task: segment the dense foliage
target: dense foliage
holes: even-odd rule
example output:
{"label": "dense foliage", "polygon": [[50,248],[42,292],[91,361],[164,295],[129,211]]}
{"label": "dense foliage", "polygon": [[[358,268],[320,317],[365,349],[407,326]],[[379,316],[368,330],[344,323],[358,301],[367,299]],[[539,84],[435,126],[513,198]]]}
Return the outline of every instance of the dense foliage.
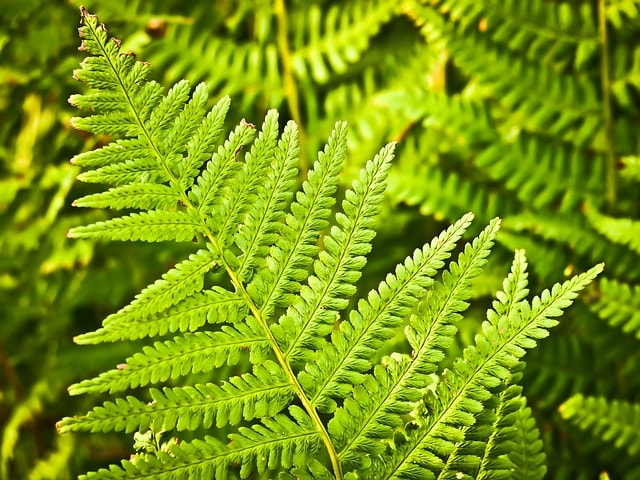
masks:
{"label": "dense foliage", "polygon": [[[498,2],[444,1],[303,1],[163,2],[86,2],[124,42],[123,51],[133,51],[153,65],[149,74],[167,88],[184,77],[194,84],[205,81],[210,99],[232,98],[221,139],[233,124],[261,123],[269,108],[279,108],[281,118],[296,120],[300,150],[298,165],[303,180],[338,119],[349,121],[344,168],[336,187],[339,201],[370,158],[388,141],[398,142],[389,170],[387,194],[379,202],[377,219],[368,228],[378,231],[353,297],[364,298],[404,256],[471,210],[476,216],[463,241],[471,241],[494,216],[502,217],[502,225],[484,273],[471,281],[470,304],[436,372],[453,369],[478,332],[491,296],[501,289],[515,250],[525,247],[531,268],[529,281],[534,292],[603,261],[608,266],[548,337],[527,356],[521,381],[529,408],[521,402],[520,392],[508,387],[499,397],[507,410],[528,412],[520,421],[524,432],[535,432],[534,417],[541,431],[547,466],[554,478],[590,478],[604,469],[617,478],[636,478],[639,440],[635,426],[639,423],[638,275],[638,115],[640,6],[636,0]],[[127,458],[133,441],[127,435],[56,435],[53,425],[59,418],[85,411],[97,402],[94,395],[67,397],[65,386],[107,370],[136,351],[150,352],[142,340],[78,347],[70,343],[73,336],[99,327],[100,321],[193,251],[190,244],[143,245],[66,239],[68,227],[109,219],[103,212],[68,208],[72,200],[99,190],[73,182],[80,170],[67,162],[79,150],[90,152],[131,131],[97,130],[100,136],[79,135],[68,128],[71,109],[65,99],[79,88],[69,75],[79,61],[74,23],[78,5],[35,1],[7,2],[0,13],[0,100],[2,104],[0,206],[0,293],[6,312],[0,331],[2,447],[1,474],[19,478],[63,478]],[[173,436],[188,440],[188,433],[145,433],[140,425],[136,450],[157,449]],[[237,378],[247,365],[241,354],[235,367],[223,367],[213,377],[192,371],[189,383]],[[375,360],[394,351],[410,353],[400,329]],[[495,414],[501,410],[494,396],[484,407]],[[214,435],[223,441],[231,430],[221,426]],[[233,285],[215,275],[206,282],[221,281],[227,290]],[[166,381],[174,372],[164,372],[152,381]],[[213,100],[202,100],[203,108],[211,109]],[[342,308],[358,310],[353,300]]]}

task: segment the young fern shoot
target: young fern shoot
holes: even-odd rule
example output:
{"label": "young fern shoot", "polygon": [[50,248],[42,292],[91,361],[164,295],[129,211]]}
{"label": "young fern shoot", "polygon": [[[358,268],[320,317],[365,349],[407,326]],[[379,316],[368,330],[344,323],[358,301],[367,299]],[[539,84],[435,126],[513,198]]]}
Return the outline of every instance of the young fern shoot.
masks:
{"label": "young fern shoot", "polygon": [[[524,401],[515,383],[522,368],[522,356],[557,323],[556,318],[603,268],[601,264],[528,301],[526,261],[521,250],[473,345],[444,372],[437,373],[471,295],[471,280],[481,274],[501,223],[495,218],[476,239],[462,247],[456,261],[448,261],[473,219],[469,213],[401,263],[376,288],[350,308],[373,239],[395,145],[387,145],[360,171],[333,218],[339,175],[346,157],[346,124],[339,122],[298,190],[298,141],[296,124],[288,122],[280,135],[277,111],[269,111],[260,128],[243,120],[222,142],[221,138],[230,101],[223,97],[210,109],[206,86],[180,81],[165,94],[161,86],[149,78],[149,66],[124,53],[95,17],[82,8],[81,49],[88,55],[74,75],[91,89],[89,93],[71,96],[71,103],[87,111],[89,115],[72,119],[74,127],[114,138],[108,145],[76,156],[73,162],[88,169],[80,176],[83,181],[110,184],[110,189],[75,200],[77,206],[125,211],[111,219],[71,229],[71,238],[158,242],[194,242],[193,252],[137,295],[131,303],[106,318],[99,329],[75,338],[81,344],[156,339],[115,368],[69,387],[72,395],[105,393],[118,396],[83,415],[64,418],[58,424],[59,431],[151,433],[173,431],[174,440],[151,452],[137,453],[126,461],[87,474],[85,478],[282,478],[371,478],[473,478],[516,469],[520,443],[510,440],[509,448],[496,448],[497,430],[525,419]],[[403,325],[412,354],[393,353],[378,360],[378,352]],[[529,478],[540,478],[544,459],[535,441],[537,463]],[[245,371],[225,377],[227,364]],[[472,439],[474,449],[462,450],[462,442]],[[224,278],[226,282],[212,285],[212,279]]]}

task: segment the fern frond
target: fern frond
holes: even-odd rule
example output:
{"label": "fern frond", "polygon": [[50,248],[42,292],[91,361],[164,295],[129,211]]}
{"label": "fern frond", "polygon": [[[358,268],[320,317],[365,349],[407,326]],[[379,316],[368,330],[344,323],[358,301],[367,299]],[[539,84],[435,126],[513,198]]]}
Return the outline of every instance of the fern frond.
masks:
{"label": "fern frond", "polygon": [[504,420],[505,411],[513,409],[510,403],[503,400],[503,395],[510,390],[519,387],[512,385],[511,387],[485,402],[484,411],[477,415],[474,424],[462,429],[464,436],[464,441],[455,444],[453,451],[447,458],[442,469],[437,476],[438,479],[470,479],[481,478],[486,474],[485,470],[490,470],[492,475],[500,479],[501,470],[508,470],[508,463],[504,461],[504,456],[498,454],[497,450],[509,448],[507,438],[502,436],[502,430],[499,426]]}
{"label": "fern frond", "polygon": [[[76,155],[71,161],[77,165],[95,168],[81,173],[78,178],[83,181],[123,185],[134,183],[142,183],[156,186],[161,182],[169,181],[171,176],[157,160],[157,152],[152,144],[146,138],[134,138],[132,139],[121,139],[98,149]],[[193,133],[193,124],[189,130],[180,125],[174,127],[175,131],[194,135],[187,147],[187,155],[179,165],[179,183],[184,190],[190,187],[203,162],[209,158],[214,145],[218,142],[230,102],[228,97],[222,97],[210,111],[200,126]],[[173,141],[170,147],[176,153],[177,142]],[[143,113],[136,110],[136,114],[142,117]],[[200,119],[199,114],[194,119]],[[96,195],[90,198],[100,198]],[[199,94],[204,97],[204,92]]]}
{"label": "fern frond", "polygon": [[371,248],[370,243],[375,234],[373,229],[375,217],[379,213],[382,194],[386,185],[385,179],[393,154],[394,144],[389,144],[362,170],[360,179],[354,182],[353,189],[347,191],[343,203],[343,213],[338,213],[336,217],[338,225],[332,227],[330,234],[323,238],[324,248],[314,265],[315,275],[309,277],[307,286],[303,287],[300,294],[279,321],[279,328],[271,327],[274,334],[289,361],[294,365],[307,361],[312,357],[314,351],[323,345],[325,336],[333,329],[333,324],[339,316],[339,312],[347,306],[348,300],[356,291],[355,285],[366,262],[365,256]]}
{"label": "fern frond", "polygon": [[[83,167],[89,167],[93,168],[121,163],[134,160],[139,162],[143,159],[153,159],[153,155],[147,144],[144,140],[137,138],[130,138],[126,139],[119,139],[102,147],[75,155],[71,160],[71,163]],[[85,171],[79,175],[85,175],[89,172]],[[108,184],[113,182],[104,182]]]}
{"label": "fern frond", "polygon": [[531,415],[531,409],[526,406],[526,399],[521,396],[522,387],[512,384],[486,403],[491,410],[478,414],[476,423],[465,429],[465,441],[455,445],[455,451],[448,459],[445,467],[437,479],[458,479],[463,478],[483,480],[499,478],[506,479],[516,478],[542,480],[546,471],[545,458],[539,432]]}
{"label": "fern frond", "polygon": [[231,179],[241,167],[236,161],[237,156],[243,147],[251,142],[255,134],[255,126],[244,122],[233,131],[223,145],[218,148],[189,192],[189,200],[197,209],[199,215],[214,215],[209,222],[211,226],[220,224],[224,219],[219,215],[219,211],[223,197],[221,193],[227,180]]}
{"label": "fern frond", "polygon": [[202,122],[193,133],[190,141],[187,147],[187,154],[179,173],[179,183],[182,189],[185,190],[192,187],[193,183],[205,161],[209,160],[211,153],[218,142],[223,129],[224,123],[230,104],[230,100],[228,96],[219,100],[209,112]]}
{"label": "fern frond", "polygon": [[110,240],[158,242],[170,241],[179,242],[191,242],[204,232],[200,221],[190,213],[179,211],[149,210],[95,223],[87,226],[78,226],[70,230],[69,237],[74,238],[97,238]]}
{"label": "fern frond", "polygon": [[83,207],[121,209],[160,210],[168,210],[178,205],[181,199],[172,189],[165,185],[148,183],[133,183],[113,188],[103,193],[98,193],[79,198],[73,202],[73,206]]}
{"label": "fern frond", "polygon": [[[511,464],[505,454],[509,452],[510,442],[513,436],[513,412],[521,407],[521,387],[512,384],[515,376],[520,377],[519,373],[511,372],[511,378],[499,376],[508,387],[484,402],[484,410],[477,415],[475,423],[461,428],[465,438],[464,442],[455,445],[438,478],[489,478],[509,476],[513,469]],[[509,322],[511,317],[518,314],[529,291],[526,259],[522,250],[517,250],[510,273],[504,281],[502,291],[497,292],[492,309],[487,311],[487,322],[498,329],[504,329],[505,322]]]}
{"label": "fern frond", "polygon": [[[118,312],[107,317],[102,324],[105,330],[118,329],[120,324],[130,324],[137,320],[165,311],[191,295],[202,290],[204,285],[204,275],[215,266],[217,262],[214,254],[207,250],[200,250],[163,275],[161,279],[146,288],[128,305]],[[77,339],[82,342],[82,336]]]}
{"label": "fern frond", "polygon": [[369,41],[392,16],[397,8],[397,2],[390,0],[376,0],[364,2],[353,1],[343,6],[333,5],[324,13],[318,4],[313,4],[307,9],[301,9],[296,17],[291,20],[293,24],[302,24],[305,28],[297,28],[293,44],[292,66],[297,76],[305,81],[310,77],[318,83],[326,83],[330,77],[330,69],[339,73],[346,71],[348,63],[356,62],[368,46]]}
{"label": "fern frond", "polygon": [[352,311],[348,321],[341,322],[339,330],[333,332],[331,342],[321,350],[315,362],[307,364],[299,376],[300,382],[321,411],[331,411],[335,409],[334,398],[344,398],[348,396],[353,385],[361,383],[364,378],[363,373],[371,368],[371,358],[386,339],[390,337],[394,328],[400,325],[402,320],[418,302],[419,298],[429,286],[433,284],[433,278],[472,221],[472,215],[468,214],[463,217],[429,244],[418,250],[402,264],[397,266],[395,274],[389,274],[376,291],[370,292],[367,298],[359,301],[357,310]]}
{"label": "fern frond", "polygon": [[255,418],[271,417],[281,412],[291,401],[295,393],[281,368],[273,362],[267,362],[254,368],[253,373],[230,378],[219,386],[215,384],[201,384],[190,386],[149,390],[152,401],[147,403],[131,396],[110,401],[81,417],[67,418],[58,424],[60,432],[75,431],[123,431],[130,432],[152,430],[156,431],[181,430],[194,430],[200,427],[209,428],[213,426],[220,428],[226,425],[237,425],[243,420],[249,421]]}
{"label": "fern frond", "polygon": [[636,221],[628,218],[616,218],[601,214],[594,207],[588,206],[585,210],[586,216],[593,228],[606,238],[615,243],[626,246],[640,255],[640,221]]}
{"label": "fern frond", "polygon": [[266,193],[262,179],[266,172],[270,172],[269,163],[273,157],[278,139],[278,112],[270,109],[266,116],[257,139],[252,143],[250,151],[246,154],[243,168],[237,171],[231,186],[223,196],[224,200],[219,209],[219,216],[223,221],[222,225],[216,228],[218,243],[222,245],[233,244],[233,238],[237,232],[237,225],[242,223],[245,213],[253,207]]}
{"label": "fern frond", "polygon": [[99,478],[105,479],[142,478],[164,479],[185,478],[213,478],[220,480],[238,477],[231,472],[235,470],[241,478],[247,478],[254,472],[260,474],[280,467],[289,468],[295,465],[304,465],[319,449],[321,442],[318,434],[309,420],[299,408],[291,407],[290,412],[294,420],[282,414],[266,420],[260,425],[255,425],[251,428],[242,427],[233,437],[233,443],[227,446],[213,437],[170,445],[167,452],[159,452],[155,455],[138,455],[122,462],[122,467],[113,465],[108,469],[103,469],[87,474],[84,479]]}
{"label": "fern frond", "polygon": [[285,216],[285,223],[275,244],[271,247],[269,256],[265,260],[268,269],[249,283],[247,291],[260,307],[262,313],[268,316],[276,305],[282,306],[290,304],[294,298],[291,294],[299,292],[301,281],[307,277],[306,271],[318,249],[315,243],[319,237],[320,231],[327,227],[331,207],[335,202],[333,195],[337,187],[338,176],[346,155],[346,123],[338,122],[323,151],[319,156],[290,209],[291,213]]}
{"label": "fern frond", "polygon": [[[509,379],[505,382],[511,385],[487,402],[487,406],[491,408],[490,411],[478,416],[476,423],[465,432],[465,443],[472,442],[482,447],[477,467],[472,476],[479,479],[508,477],[512,470],[512,465],[508,460],[507,455],[514,446],[510,443],[514,436],[514,416],[521,405],[521,399],[522,387],[513,384],[513,380]],[[463,464],[454,469],[449,469],[455,471],[466,471],[462,467],[472,462],[473,458],[467,459],[463,457],[463,462],[457,462]],[[450,460],[447,465],[453,464]]]}
{"label": "fern frond", "polygon": [[236,365],[244,352],[249,351],[252,363],[261,364],[263,359],[268,357],[269,347],[268,340],[260,330],[260,326],[249,320],[246,324],[240,323],[233,327],[225,325],[220,331],[210,332],[198,332],[186,334],[164,342],[157,342],[152,346],[147,346],[114,369],[101,374],[96,378],[85,380],[68,388],[71,395],[107,391],[111,393],[174,379],[193,373],[207,372],[224,365]]}
{"label": "fern frond", "polygon": [[243,253],[239,269],[239,276],[243,281],[247,281],[251,272],[264,265],[263,260],[269,254],[269,246],[276,243],[279,226],[284,218],[285,208],[290,199],[295,181],[297,170],[299,148],[298,143],[298,131],[294,122],[288,122],[273,154],[272,166],[255,195],[256,199],[262,200],[247,212],[247,216],[240,228],[235,240],[236,245]]}
{"label": "fern frond", "polygon": [[[116,185],[124,185],[136,183],[140,184],[148,182],[155,183],[159,183],[168,181],[169,177],[164,170],[157,166],[156,162],[154,162],[150,152],[144,151],[139,158],[128,160],[87,171],[79,174],[78,179],[84,182],[91,183],[104,183]],[[127,154],[123,152],[122,158],[131,155],[135,155],[132,151]]]}
{"label": "fern frond", "polygon": [[[340,447],[341,458],[347,467],[363,460],[365,453],[380,454],[383,444],[378,444],[377,450],[371,447],[371,439],[379,436],[384,432],[387,437],[391,436],[391,429],[398,421],[398,415],[409,415],[431,381],[429,376],[435,372],[438,364],[444,357],[444,352],[452,342],[452,338],[457,330],[453,324],[461,318],[461,312],[469,306],[465,301],[470,294],[469,281],[479,275],[492,246],[499,227],[499,221],[495,220],[460,254],[457,262],[452,262],[449,269],[443,273],[442,280],[431,289],[417,307],[417,314],[412,315],[405,333],[412,348],[411,359],[394,357],[387,359],[388,374],[394,381],[379,379],[374,383],[386,385],[388,389],[370,393],[371,399],[363,405],[357,415],[340,407],[336,412],[334,418],[329,424],[330,432],[338,436],[337,442]],[[382,370],[377,372],[382,377]]]}
{"label": "fern frond", "polygon": [[640,286],[636,285],[634,286],[611,279],[604,278],[599,283],[600,291],[600,295],[597,302],[589,307],[596,312],[601,319],[604,320],[614,327],[622,329],[625,333],[633,334],[640,339]]}
{"label": "fern frond", "polygon": [[[220,137],[230,101],[224,97],[208,112],[208,89],[181,81],[165,92],[149,78],[148,66],[120,53],[118,42],[110,40],[96,19],[82,8],[83,48],[92,55],[75,75],[94,90],[72,101],[91,112],[73,124],[93,132],[127,137],[75,159],[92,170],[83,175],[92,182],[114,182],[109,190],[79,198],[77,206],[140,210],[69,231],[72,237],[153,241],[196,242],[189,257],[182,260],[119,311],[107,317],[97,331],[78,336],[78,344],[164,337],[133,354],[116,368],[70,386],[70,393],[119,394],[86,414],[59,421],[59,431],[134,432],[152,437],[173,429],[177,436],[164,446],[136,443],[150,453],[93,473],[86,478],[266,478],[276,474],[281,478],[396,478],[482,471],[502,473],[507,462],[496,436],[516,406],[505,390],[522,368],[521,357],[558,322],[554,319],[601,269],[601,265],[527,302],[527,265],[520,250],[476,340],[447,371],[442,364],[473,291],[471,281],[483,271],[501,221],[496,218],[445,267],[445,263],[472,222],[469,213],[403,262],[363,299],[353,299],[375,234],[375,218],[379,213],[395,144],[388,144],[364,166],[330,223],[347,148],[346,123],[338,122],[297,193],[298,127],[289,122],[280,136],[277,111],[269,111],[259,131],[244,119],[223,141]],[[311,20],[310,34],[295,40],[311,50],[294,50],[294,70],[308,87],[307,67],[318,82],[328,67],[339,72],[350,58],[357,59],[368,40],[398,7],[394,1],[384,0],[329,8],[327,19],[316,18],[322,7],[288,17],[293,22]],[[468,115],[452,130],[468,128],[475,115],[484,122],[470,133],[473,142],[455,151],[473,154],[495,141],[491,113],[474,100],[453,103]],[[402,326],[410,353],[382,355]],[[476,192],[457,192],[455,180],[448,187],[461,204]],[[333,31],[348,32],[342,37],[316,39]],[[195,439],[205,431],[215,432],[216,438]],[[363,43],[354,42],[350,35],[364,32]],[[477,195],[488,209],[491,196]],[[345,22],[338,24],[338,15],[348,11]]]}
{"label": "fern frond", "polygon": [[140,338],[164,335],[168,333],[193,331],[206,324],[224,323],[237,318],[243,318],[248,308],[246,304],[238,294],[232,293],[219,287],[214,287],[213,289],[195,293],[182,301],[162,312],[152,315],[135,317],[129,321],[125,319],[105,325],[96,331],[79,335],[74,339],[79,343],[92,343],[125,340],[135,340]]}
{"label": "fern frond", "polygon": [[392,461],[385,465],[375,465],[385,470],[381,478],[411,478],[419,471],[428,476],[444,467],[443,459],[453,452],[456,443],[464,440],[463,429],[474,423],[474,417],[483,411],[483,405],[509,374],[518,364],[526,349],[533,348],[538,340],[548,335],[548,329],[558,324],[554,317],[560,316],[562,310],[570,305],[577,295],[602,269],[603,265],[597,265],[588,271],[554,287],[551,291],[545,290],[540,297],[536,297],[530,302],[520,302],[516,311],[496,324],[486,321],[482,327],[482,334],[476,335],[475,344],[464,349],[464,358],[455,362],[452,371],[445,371],[433,394],[427,399],[425,411],[417,429],[407,435],[407,444],[394,453]]}
{"label": "fern frond", "polygon": [[603,441],[612,443],[618,448],[623,448],[632,456],[640,452],[640,408],[640,404],[619,400],[609,400],[599,397],[585,397],[581,393],[573,396],[560,406],[560,414],[567,420],[584,430],[588,430]]}
{"label": "fern frond", "polygon": [[526,406],[526,399],[522,396],[520,408],[516,413],[515,426],[515,448],[510,451],[507,456],[512,465],[510,472],[513,476],[512,478],[519,480],[530,480],[542,479],[545,475],[547,469],[545,465],[545,455],[539,429],[538,429],[530,407]]}

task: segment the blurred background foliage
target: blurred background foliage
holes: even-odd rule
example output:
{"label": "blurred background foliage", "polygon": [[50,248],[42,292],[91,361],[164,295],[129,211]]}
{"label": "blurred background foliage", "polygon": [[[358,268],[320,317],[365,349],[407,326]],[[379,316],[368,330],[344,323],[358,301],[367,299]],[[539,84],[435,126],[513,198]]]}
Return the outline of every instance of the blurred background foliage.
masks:
{"label": "blurred background foliage", "polygon": [[[82,3],[109,25],[111,34],[123,40],[124,49],[151,63],[155,78],[166,86],[182,78],[206,82],[213,97],[232,96],[230,126],[242,118],[257,124],[269,108],[279,108],[282,119],[293,118],[302,128],[301,171],[307,169],[337,119],[350,122],[349,163],[342,179],[344,185],[386,141],[400,142],[375,248],[359,287],[364,292],[375,286],[395,264],[467,210],[476,213],[478,229],[496,215],[505,220],[494,259],[477,285],[472,314],[460,327],[457,351],[469,343],[508,268],[514,248],[526,248],[535,284],[549,284],[605,260],[607,273],[573,308],[553,334],[528,356],[523,386],[544,437],[551,478],[588,479],[605,470],[614,478],[640,478],[640,432],[625,433],[623,425],[640,424],[640,320],[640,203],[640,0],[481,0],[299,0],[131,1],[93,0]],[[104,317],[171,266],[180,253],[177,246],[98,244],[65,238],[69,226],[88,223],[104,213],[69,208],[71,201],[92,188],[74,182],[79,170],[67,161],[75,154],[105,141],[70,130],[68,96],[80,87],[70,75],[79,62],[77,30],[79,1],[2,0],[0,11],[0,421],[1,428],[0,475],[5,478],[67,478],[125,456],[132,448],[130,439],[117,436],[58,436],[53,425],[60,417],[88,409],[81,398],[67,396],[66,385],[109,368],[135,348],[129,344],[76,348],[72,336],[96,328]],[[620,413],[614,408],[616,401],[631,406]]]}

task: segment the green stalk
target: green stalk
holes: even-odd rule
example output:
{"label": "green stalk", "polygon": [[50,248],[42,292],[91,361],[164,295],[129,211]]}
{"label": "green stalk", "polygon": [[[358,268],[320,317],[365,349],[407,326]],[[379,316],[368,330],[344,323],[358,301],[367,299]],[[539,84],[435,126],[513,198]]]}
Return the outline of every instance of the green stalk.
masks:
{"label": "green stalk", "polygon": [[607,28],[606,13],[606,4],[605,0],[598,0],[598,16],[600,41],[602,53],[601,58],[601,79],[602,101],[602,112],[604,124],[605,142],[605,152],[607,163],[606,196],[610,212],[614,212],[617,201],[617,173],[614,146],[613,123],[613,118],[611,104],[611,89],[609,43]]}

